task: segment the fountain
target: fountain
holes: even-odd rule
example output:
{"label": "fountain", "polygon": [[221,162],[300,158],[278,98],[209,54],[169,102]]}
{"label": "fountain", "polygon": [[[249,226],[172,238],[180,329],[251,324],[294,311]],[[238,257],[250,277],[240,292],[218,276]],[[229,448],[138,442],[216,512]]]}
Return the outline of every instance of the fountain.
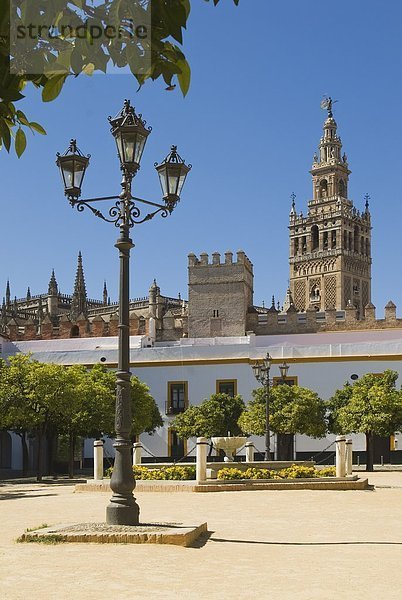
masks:
{"label": "fountain", "polygon": [[224,459],[225,462],[234,462],[233,454],[247,442],[247,438],[245,437],[236,436],[232,437],[228,436],[220,436],[218,437],[212,437],[211,439],[213,446],[216,450],[223,450],[226,455]]}

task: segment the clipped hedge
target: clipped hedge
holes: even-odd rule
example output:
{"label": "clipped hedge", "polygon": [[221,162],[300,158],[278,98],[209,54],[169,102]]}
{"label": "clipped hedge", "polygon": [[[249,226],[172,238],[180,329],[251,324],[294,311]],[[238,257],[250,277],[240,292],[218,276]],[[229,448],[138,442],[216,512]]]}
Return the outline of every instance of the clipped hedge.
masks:
{"label": "clipped hedge", "polygon": [[[157,469],[149,468],[143,465],[135,465],[133,468],[134,476],[136,480],[195,480],[196,476],[196,466],[188,466],[174,465]],[[105,473],[106,477],[111,477],[113,467],[110,467]]]}
{"label": "clipped hedge", "polygon": [[312,478],[323,477],[335,477],[335,467],[329,467],[318,469],[301,465],[296,465],[294,464],[289,467],[279,470],[273,470],[257,468],[252,467],[244,471],[236,468],[227,467],[218,471],[217,478],[220,480],[243,480],[270,479],[274,480],[285,479]]}

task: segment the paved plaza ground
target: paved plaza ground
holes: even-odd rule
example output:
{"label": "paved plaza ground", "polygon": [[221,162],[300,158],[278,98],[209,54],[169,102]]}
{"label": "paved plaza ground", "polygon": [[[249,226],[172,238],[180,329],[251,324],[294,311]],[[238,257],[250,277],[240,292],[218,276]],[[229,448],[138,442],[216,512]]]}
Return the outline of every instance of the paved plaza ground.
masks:
{"label": "paved plaza ground", "polygon": [[24,530],[38,525],[102,520],[109,493],[74,493],[74,487],[63,483],[0,483],[0,599],[21,599],[147,599],[168,598],[221,600],[265,598],[276,600],[309,600],[402,598],[402,471],[373,473],[368,480],[380,486],[374,491],[266,491],[199,494],[169,493],[138,493],[142,522],[181,521],[187,523],[207,521],[211,536],[193,548],[149,545],[18,544],[14,541]]}

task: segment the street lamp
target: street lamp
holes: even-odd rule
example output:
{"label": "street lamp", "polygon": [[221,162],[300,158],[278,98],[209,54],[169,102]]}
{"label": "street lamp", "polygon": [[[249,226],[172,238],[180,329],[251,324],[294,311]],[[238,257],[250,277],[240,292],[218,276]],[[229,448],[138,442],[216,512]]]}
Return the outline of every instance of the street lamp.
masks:
{"label": "street lamp", "polygon": [[[112,134],[116,141],[120,166],[123,176],[121,184],[122,190],[118,196],[112,196],[80,200],[82,182],[90,159],[79,151],[75,140],[71,141],[70,145],[64,154],[57,154],[57,164],[60,169],[64,185],[65,193],[71,205],[81,212],[87,208],[96,216],[107,222],[112,223],[121,230],[115,246],[119,250],[120,266],[119,301],[118,370],[116,374],[116,400],[115,423],[116,439],[113,445],[115,449],[115,462],[110,484],[113,494],[106,511],[106,523],[117,525],[137,525],[139,521],[139,507],[134,498],[135,481],[132,468],[130,435],[131,423],[129,343],[129,266],[130,250],[134,245],[129,235],[129,231],[133,226],[150,220],[159,212],[163,218],[171,214],[179,200],[184,181],[190,169],[179,156],[175,146],[174,157],[170,160],[173,150],[160,165],[155,166],[159,175],[163,175],[168,183],[166,191],[162,183],[164,205],[131,196],[131,183],[139,168],[147,138],[151,131],[141,116],[136,114],[129,101],[125,100],[123,108],[114,119],[109,117]],[[115,200],[106,216],[98,209],[93,206],[95,202]],[[151,207],[150,212],[142,216],[138,203]],[[170,168],[171,161],[174,167]]]}
{"label": "street lamp", "polygon": [[280,366],[279,364],[279,368],[281,375],[281,383],[286,383],[286,379],[289,368],[289,365],[284,361]]}
{"label": "street lamp", "polygon": [[255,363],[252,367],[254,376],[265,388],[265,404],[266,410],[265,417],[266,415],[265,430],[265,449],[266,447],[265,455],[266,461],[270,461],[270,432],[269,428],[270,412],[270,377],[271,357],[269,353],[267,353],[266,357],[260,362]]}

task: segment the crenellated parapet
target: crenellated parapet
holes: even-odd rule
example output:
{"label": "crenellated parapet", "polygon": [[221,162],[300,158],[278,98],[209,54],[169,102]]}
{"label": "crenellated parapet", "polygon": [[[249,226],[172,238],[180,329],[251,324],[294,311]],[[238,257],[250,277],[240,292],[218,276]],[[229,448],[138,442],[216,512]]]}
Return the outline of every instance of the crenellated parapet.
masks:
{"label": "crenellated parapet", "polygon": [[376,318],[376,308],[372,303],[366,304],[364,316],[360,316],[357,309],[351,303],[343,310],[338,311],[333,308],[318,312],[314,306],[309,306],[305,312],[297,312],[292,305],[286,312],[273,312],[259,308],[257,324],[253,329],[255,335],[268,335],[314,333],[332,331],[364,330],[381,329],[402,329],[402,318],[396,317],[396,305],[391,301],[384,307],[384,318]]}

